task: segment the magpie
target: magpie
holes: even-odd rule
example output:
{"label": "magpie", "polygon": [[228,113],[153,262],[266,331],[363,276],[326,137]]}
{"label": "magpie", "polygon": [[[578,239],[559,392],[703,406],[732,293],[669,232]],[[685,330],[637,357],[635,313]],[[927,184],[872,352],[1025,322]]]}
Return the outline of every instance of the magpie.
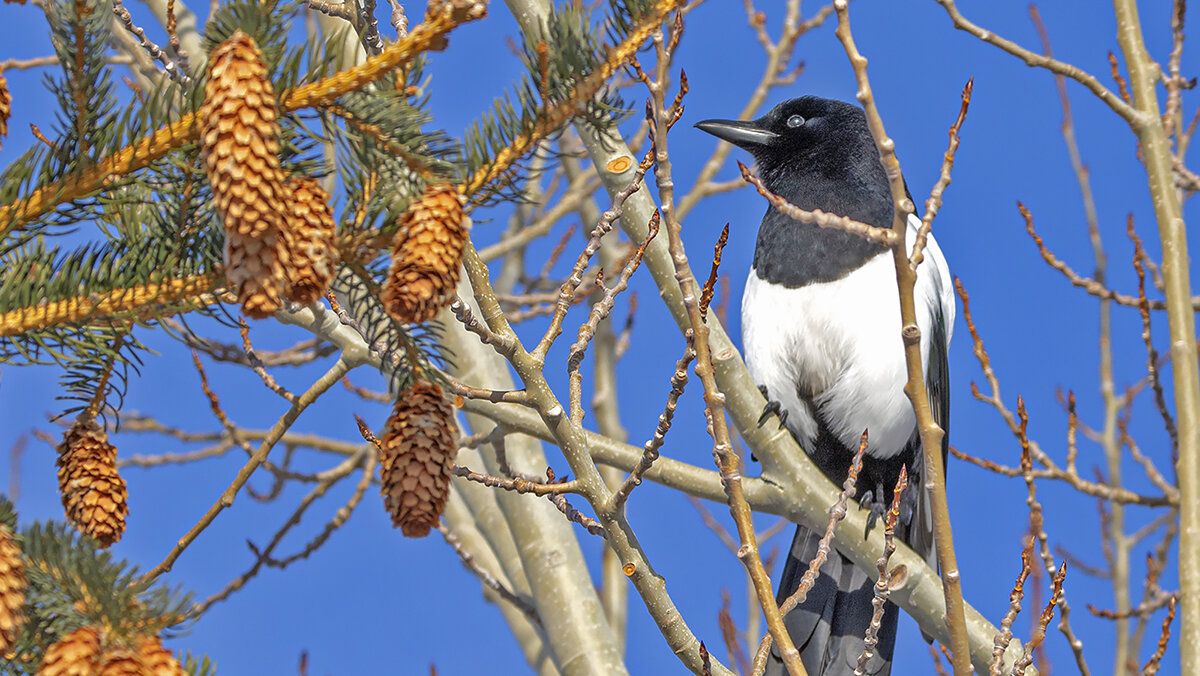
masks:
{"label": "magpie", "polygon": [[[844,231],[798,222],[769,206],[759,228],[755,252],[742,303],[742,337],[747,368],[770,402],[763,419],[775,412],[822,472],[837,485],[844,482],[864,429],[870,434],[854,497],[873,513],[867,529],[888,509],[902,466],[907,469],[910,482],[903,496],[897,535],[935,566],[932,513],[922,482],[923,460],[915,416],[903,390],[907,378],[893,258],[885,247]],[[695,126],[752,153],[766,188],[806,211],[819,209],[878,227],[891,228],[895,211],[887,177],[861,107],[838,101],[807,96],[783,102],[756,121],[704,120]],[[864,647],[864,637],[872,615],[873,581],[841,553],[832,552],[805,601],[784,619],[810,676],[837,676],[853,673]],[[947,263],[936,241],[930,235],[917,276],[915,295],[925,376],[934,419],[945,430],[949,419],[947,354],[956,310]],[[778,590],[780,604],[796,590],[823,534],[798,525]],[[885,676],[890,673],[899,609],[889,601],[884,612],[875,653],[865,672]],[[766,674],[785,674],[778,652],[773,653]],[[908,242],[912,242],[920,219],[908,216]]]}

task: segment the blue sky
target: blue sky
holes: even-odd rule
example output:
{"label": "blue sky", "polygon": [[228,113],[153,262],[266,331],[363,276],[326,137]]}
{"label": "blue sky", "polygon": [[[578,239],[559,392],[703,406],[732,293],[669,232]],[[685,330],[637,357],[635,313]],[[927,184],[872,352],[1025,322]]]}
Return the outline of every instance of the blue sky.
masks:
{"label": "blue sky", "polygon": [[[975,93],[950,187],[934,230],[952,269],[971,293],[973,312],[1011,408],[1021,393],[1031,410],[1030,434],[1062,462],[1067,419],[1054,398],[1058,388],[1075,390],[1083,422],[1099,425],[1102,410],[1097,377],[1097,303],[1042,262],[1015,207],[1018,199],[1028,205],[1047,244],[1082,274],[1093,269],[1079,189],[1060,133],[1061,111],[1052,77],[955,30],[934,0],[901,3],[861,0],[852,5],[856,41],[868,58],[874,91],[914,194],[921,203],[936,179],[962,85],[974,75]],[[310,674],[422,674],[435,662],[440,674],[525,673],[524,663],[498,612],[482,600],[478,584],[439,537],[410,541],[392,529],[373,489],[350,520],[322,549],[284,572],[267,570],[232,599],[215,607],[172,647],[211,655],[224,675],[293,673],[301,651],[308,651]],[[723,659],[717,617],[723,587],[730,590],[738,623],[744,623],[745,588],[741,565],[704,526],[683,496],[646,484],[630,500],[630,520],[692,629]],[[678,58],[691,83],[686,115],[671,137],[676,182],[686,189],[713,148],[713,139],[690,126],[699,119],[736,116],[760,75],[764,58],[738,1],[711,0],[690,14]],[[1027,521],[1024,484],[951,460],[949,495],[966,598],[995,622],[1005,611]],[[1145,179],[1128,127],[1081,87],[1069,85],[1079,143],[1092,178],[1113,288],[1136,290],[1124,222],[1131,212],[1152,256],[1159,254]],[[145,568],[154,566],[222,491],[242,462],[232,454],[224,459],[152,470],[126,469],[131,507],[128,532],[113,551]],[[457,135],[520,73],[505,41],[517,28],[502,3],[493,3],[491,17],[455,31],[449,50],[431,58],[436,124]],[[8,462],[0,462],[0,487],[19,481],[22,520],[61,518],[51,449],[29,434],[60,408],[56,369],[0,367],[0,450],[29,439],[15,478]],[[644,272],[632,284],[641,299],[630,350],[618,367],[621,406],[632,444],[651,435],[683,343]],[[181,558],[168,578],[204,598],[253,563],[245,541],[265,542],[303,494],[290,488],[277,503],[263,504],[243,495]],[[191,430],[217,430],[185,348],[159,333],[143,331],[140,338],[157,350],[130,385],[125,406]],[[729,333],[739,334],[737,307],[763,205],[751,189],[712,197],[686,221],[684,233],[696,269],[706,269],[709,250],[726,221],[732,224],[723,270],[730,278]],[[969,384],[982,379],[960,311],[951,353],[952,445],[997,462],[1017,464],[1019,448],[993,409],[972,399]],[[1040,8],[1058,56],[1109,81],[1106,51],[1118,51],[1113,17],[1094,3],[1059,1]],[[794,58],[807,66],[794,84],[773,92],[767,104],[808,93],[852,101],[855,82],[831,23],[802,37]],[[1039,486],[1051,541],[1093,565],[1103,563],[1095,502],[1055,484]],[[1112,623],[1089,616],[1085,605],[1112,607],[1109,585],[1073,569],[1066,580],[1073,621],[1093,670],[1103,674],[1112,658]],[[269,426],[285,407],[249,371],[210,364],[214,387],[239,425]],[[32,140],[29,122],[47,128],[54,112],[38,71],[7,71],[14,111],[0,161],[11,162]],[[379,426],[387,409],[336,390],[300,418],[296,430],[356,440],[352,412]],[[631,594],[628,661],[632,673],[684,673],[636,598]],[[33,6],[6,5],[0,31],[0,60],[51,54],[43,19]],[[697,383],[692,383],[663,453],[696,464],[711,462]],[[1112,315],[1117,388],[1142,378],[1145,359],[1136,310],[1116,307]],[[1023,4],[962,2],[961,10],[973,21],[1032,48],[1039,43]],[[1166,469],[1170,450],[1156,413],[1144,395],[1135,408],[1132,432],[1144,451]],[[349,495],[352,481],[331,490],[282,547],[287,552],[305,542]],[[1143,2],[1142,21],[1151,54],[1166,58],[1171,2]],[[904,620],[895,673],[929,673],[930,659],[911,622]],[[122,455],[185,451],[170,439],[124,433],[114,439]],[[252,334],[258,348],[283,347],[306,337],[297,330],[260,321]],[[1052,630],[1045,647],[1060,673],[1073,668],[1065,640]],[[491,242],[508,213],[501,208],[474,228],[478,243]],[[301,388],[324,368],[275,369],[280,382]],[[560,343],[549,359],[552,383],[565,394],[565,346]],[[1082,440],[1079,461],[1083,474],[1104,462],[1100,448]],[[382,389],[382,377],[361,368],[351,376],[357,384]],[[777,32],[783,8],[762,0],[770,30]],[[597,572],[600,542],[583,534],[585,551]],[[1125,466],[1131,488],[1149,489],[1134,462]],[[1127,518],[1131,531],[1154,515],[1132,507]],[[324,469],[327,457],[303,457],[301,471]],[[1165,350],[1166,317],[1155,315],[1158,346]],[[201,329],[233,342],[237,335],[202,323]],[[1134,576],[1143,574],[1144,545],[1133,556]],[[566,320],[569,331],[586,315],[578,308]],[[566,466],[555,448],[546,448],[552,466]],[[1189,93],[1183,110],[1190,116],[1200,97]],[[1194,73],[1196,60],[1185,51],[1184,74]],[[1017,634],[1028,636],[1029,602]],[[1178,671],[1173,648],[1163,672]],[[732,160],[717,179],[737,176]],[[719,520],[728,523],[728,510],[713,504]],[[531,322],[524,336],[540,335],[540,325]],[[250,483],[262,491],[269,481],[259,476]],[[772,543],[786,548],[791,529]]]}

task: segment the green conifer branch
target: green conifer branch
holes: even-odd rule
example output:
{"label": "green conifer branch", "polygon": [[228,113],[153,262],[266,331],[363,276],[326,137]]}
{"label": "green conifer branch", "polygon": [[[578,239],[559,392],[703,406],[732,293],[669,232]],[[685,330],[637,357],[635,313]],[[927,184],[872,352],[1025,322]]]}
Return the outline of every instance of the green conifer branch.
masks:
{"label": "green conifer branch", "polygon": [[219,271],[114,289],[106,293],[77,296],[49,303],[18,308],[0,314],[0,337],[14,336],[62,325],[89,323],[103,325],[119,324],[131,320],[145,320],[175,314],[168,309],[177,305],[177,311],[217,302],[222,298],[217,292],[224,283],[224,273]]}
{"label": "green conifer branch", "polygon": [[[494,155],[488,152],[487,136],[496,134],[486,123],[467,140],[467,153],[475,151],[482,156],[492,155],[490,161],[477,161],[478,166],[459,185],[460,194],[473,198],[486,188],[504,177],[522,157],[532,150],[539,142],[559,130],[574,117],[595,103],[595,98],[619,68],[623,67],[668,15],[683,4],[683,0],[659,0],[645,5],[626,3],[615,7],[609,25],[610,35],[622,36],[614,45],[603,49],[603,57],[583,79],[576,81],[564,73],[558,76],[574,84],[568,88],[556,87],[551,68],[567,68],[563,58],[545,59],[547,67],[546,84],[538,86],[542,96],[554,104],[532,117],[524,110],[519,117],[506,111],[507,101],[498,102],[492,118],[498,121],[508,121],[518,129]],[[548,23],[572,33],[570,16],[556,20],[553,15]],[[534,100],[527,85],[518,89],[518,101],[530,103]],[[543,65],[530,54],[531,50],[528,44],[525,51],[527,64],[532,70]],[[586,40],[580,38],[577,44],[586,45]]]}
{"label": "green conifer branch", "polygon": [[[139,283],[99,292],[85,279],[79,288],[91,288],[87,294],[74,295],[49,302],[30,296],[29,304],[0,311],[0,338],[72,324],[108,324],[147,320],[218,302],[222,277],[214,266],[213,271]],[[539,115],[536,123],[526,132],[518,135],[487,164],[467,177],[458,187],[463,194],[476,195],[511,169],[515,163],[541,140],[558,130],[590,102],[612,76],[634,53],[668,14],[682,4],[682,0],[660,0],[638,15],[621,41],[605,50],[606,57],[595,69],[563,94],[561,102]],[[98,166],[123,166],[131,171],[144,167],[165,154],[194,140],[191,114],[159,131],[140,145],[126,149]],[[338,88],[349,86],[343,83],[381,75],[380,59],[394,53],[396,45],[359,66],[296,90],[285,98],[284,109],[295,110],[308,104],[323,105],[349,92]],[[339,243],[343,253],[358,261],[374,259],[387,243],[376,230],[358,228],[358,235],[349,234]],[[422,40],[414,49],[427,49],[437,35],[444,35],[454,14],[447,12],[416,27],[408,38]],[[39,199],[40,189],[21,205],[31,205]],[[437,173],[444,174],[450,165],[440,165]],[[4,216],[6,207],[0,207],[0,221]],[[396,137],[397,144],[406,140]],[[51,208],[49,203],[38,208]],[[386,198],[394,201],[394,193]],[[382,126],[375,132],[384,133]]]}
{"label": "green conifer branch", "polygon": [[[29,582],[26,600],[27,618],[10,653],[0,657],[0,674],[36,674],[45,650],[63,636],[86,626],[101,627],[109,640],[130,643],[141,637],[159,636],[164,630],[180,625],[190,602],[189,597],[160,583],[152,583],[140,579],[137,568],[114,558],[110,552],[98,550],[95,542],[68,526],[53,522],[33,524],[15,533],[21,549]],[[189,673],[212,673],[208,659],[185,659]],[[11,503],[0,495],[0,516],[5,524],[14,525],[16,520]]]}
{"label": "green conifer branch", "polygon": [[[0,238],[5,238],[34,219],[44,215],[58,205],[91,195],[110,185],[119,178],[149,166],[169,153],[197,140],[200,132],[194,113],[188,112],[173,123],[160,127],[148,136],[119,150],[90,166],[79,170],[61,179],[35,189],[26,197],[0,207]],[[440,13],[428,17],[403,39],[360,65],[286,92],[280,98],[280,107],[285,113],[320,106],[377,81],[423,52],[443,50],[447,44],[447,34],[461,24],[481,18],[485,13],[483,3],[448,2],[443,4]]]}

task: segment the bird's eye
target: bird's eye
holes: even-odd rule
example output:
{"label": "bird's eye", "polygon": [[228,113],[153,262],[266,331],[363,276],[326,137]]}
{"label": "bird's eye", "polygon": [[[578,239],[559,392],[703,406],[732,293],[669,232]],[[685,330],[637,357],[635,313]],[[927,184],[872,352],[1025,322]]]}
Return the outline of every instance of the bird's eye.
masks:
{"label": "bird's eye", "polygon": [[792,128],[796,128],[801,126],[805,123],[805,119],[799,115],[792,115],[787,119],[786,123],[787,127]]}

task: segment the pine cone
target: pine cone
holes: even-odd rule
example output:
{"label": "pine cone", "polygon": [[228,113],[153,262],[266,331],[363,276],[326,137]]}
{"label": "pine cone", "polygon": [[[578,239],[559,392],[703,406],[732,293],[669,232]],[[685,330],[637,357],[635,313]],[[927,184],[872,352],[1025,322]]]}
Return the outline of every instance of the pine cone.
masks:
{"label": "pine cone", "polygon": [[6,136],[8,131],[8,123],[11,113],[11,96],[6,78],[3,75],[2,69],[0,71],[0,137]]}
{"label": "pine cone", "polygon": [[106,433],[95,422],[79,420],[68,430],[58,448],[59,456],[57,463],[60,490],[67,518],[83,532],[98,542],[102,548],[121,540],[128,512],[126,484],[119,474],[116,465],[117,448],[108,442]]}
{"label": "pine cone", "polygon": [[28,582],[24,572],[24,564],[21,551],[11,531],[7,525],[0,524],[0,655],[7,653],[12,647],[25,619],[24,607]]}
{"label": "pine cone", "polygon": [[100,656],[101,644],[100,636],[97,630],[91,627],[84,627],[64,636],[47,650],[36,676],[93,676],[96,672],[97,663]]}
{"label": "pine cone", "polygon": [[144,674],[148,676],[183,676],[185,673],[171,651],[163,647],[160,637],[141,637],[137,642],[137,652],[145,667]]}
{"label": "pine cone", "polygon": [[148,671],[139,654],[131,650],[120,648],[104,653],[98,672],[98,676],[150,676],[151,672]]}
{"label": "pine cone", "polygon": [[287,300],[306,305],[314,303],[324,295],[333,277],[335,260],[334,239],[336,225],[328,203],[328,196],[315,179],[304,177],[293,177],[287,186],[290,197],[290,208],[285,222],[285,242],[289,250],[289,265],[284,269]]}
{"label": "pine cone", "polygon": [[449,303],[459,278],[463,247],[467,238],[466,220],[459,194],[453,186],[443,184],[428,187],[422,196],[411,204],[402,218],[402,224],[392,256],[392,265],[382,296],[384,306],[392,317],[403,323],[420,323],[432,319],[440,309]]}
{"label": "pine cone", "polygon": [[406,537],[424,537],[437,522],[445,506],[455,456],[457,452],[453,407],[437,385],[425,380],[418,379],[398,397],[380,446],[380,478],[385,507]]}
{"label": "pine cone", "polygon": [[201,147],[216,206],[226,229],[224,256],[227,281],[242,305],[243,313],[252,318],[265,318],[281,308],[285,248],[280,246],[282,214],[286,198],[286,190],[278,156],[279,146],[275,96],[261,52],[250,36],[238,31],[211,53],[204,102],[199,112],[199,119],[202,126]]}

